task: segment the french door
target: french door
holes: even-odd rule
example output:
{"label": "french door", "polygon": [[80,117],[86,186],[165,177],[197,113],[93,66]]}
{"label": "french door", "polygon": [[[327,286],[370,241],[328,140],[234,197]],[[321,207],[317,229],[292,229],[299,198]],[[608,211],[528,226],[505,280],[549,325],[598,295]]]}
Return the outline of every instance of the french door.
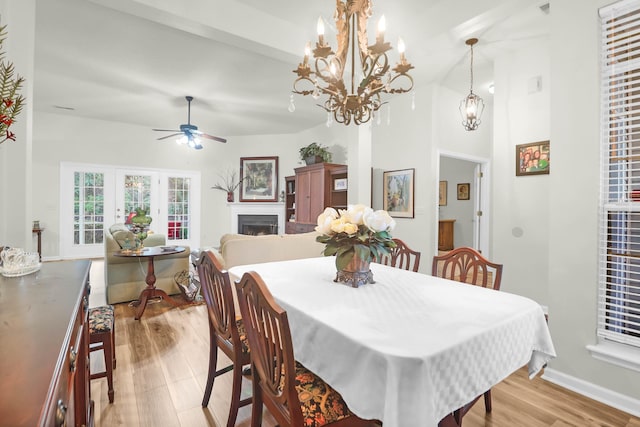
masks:
{"label": "french door", "polygon": [[114,223],[128,223],[131,217],[135,215],[137,209],[144,209],[153,220],[149,230],[156,231],[158,225],[157,220],[157,216],[160,211],[159,204],[159,171],[130,170],[118,169],[115,172],[115,214]]}
{"label": "french door", "polygon": [[127,223],[138,209],[145,209],[152,220],[150,231],[166,235],[167,244],[186,245],[193,247],[199,247],[200,221],[200,172],[121,168],[98,165],[61,163],[60,208],[60,253],[62,258],[77,258],[100,257],[104,255],[104,230],[116,223]]}

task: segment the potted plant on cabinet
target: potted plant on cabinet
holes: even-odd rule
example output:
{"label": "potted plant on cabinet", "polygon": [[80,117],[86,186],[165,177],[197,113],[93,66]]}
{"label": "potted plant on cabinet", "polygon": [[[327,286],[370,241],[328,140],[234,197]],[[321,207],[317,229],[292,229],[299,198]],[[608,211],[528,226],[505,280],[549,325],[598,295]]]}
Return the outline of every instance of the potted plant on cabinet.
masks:
{"label": "potted plant on cabinet", "polygon": [[314,142],[304,147],[300,148],[299,152],[301,161],[302,159],[308,165],[324,162],[331,162],[332,158],[332,153],[328,151],[328,147],[319,144]]}

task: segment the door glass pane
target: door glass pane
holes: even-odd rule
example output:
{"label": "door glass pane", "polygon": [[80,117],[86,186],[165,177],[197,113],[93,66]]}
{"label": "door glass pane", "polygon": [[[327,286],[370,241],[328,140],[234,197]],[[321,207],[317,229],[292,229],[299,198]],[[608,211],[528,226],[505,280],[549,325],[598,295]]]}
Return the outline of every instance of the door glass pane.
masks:
{"label": "door glass pane", "polygon": [[125,188],[124,193],[125,197],[124,201],[125,214],[127,215],[126,222],[129,223],[131,217],[135,215],[137,208],[142,208],[149,212],[151,201],[151,176],[147,175],[125,175]]}
{"label": "door glass pane", "polygon": [[191,218],[190,211],[190,186],[191,182],[190,178],[180,177],[168,177],[168,207],[167,240],[182,240],[189,239],[190,223]]}
{"label": "door glass pane", "polygon": [[75,245],[90,244],[99,244],[103,243],[104,201],[104,175],[101,173],[89,172],[74,172],[74,205],[73,228],[73,241]]}

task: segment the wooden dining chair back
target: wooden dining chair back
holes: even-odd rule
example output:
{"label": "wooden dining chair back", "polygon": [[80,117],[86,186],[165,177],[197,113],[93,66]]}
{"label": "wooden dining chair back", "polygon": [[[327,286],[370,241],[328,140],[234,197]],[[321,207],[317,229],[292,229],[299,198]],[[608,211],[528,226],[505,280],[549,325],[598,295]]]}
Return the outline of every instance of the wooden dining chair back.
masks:
{"label": "wooden dining chair back", "polygon": [[[250,365],[251,361],[243,323],[241,319],[237,319],[234,304],[232,289],[228,273],[210,251],[203,251],[196,264],[201,285],[201,291],[207,307],[210,342],[210,348],[208,376],[201,407],[206,407],[209,402],[215,378],[232,370],[233,375],[231,405],[227,422],[227,427],[234,427],[239,408],[250,403],[252,398],[240,400],[243,366]],[[233,363],[228,366],[216,371],[218,352],[219,348]]]}
{"label": "wooden dining chair back", "polygon": [[[491,262],[474,249],[469,247],[460,247],[442,255],[434,256],[432,266],[432,275],[435,276],[496,290],[500,289],[501,280],[503,265]],[[458,425],[462,427],[462,418],[483,395],[486,412],[491,412],[492,408],[491,399],[491,389],[479,396],[461,408],[454,411],[454,418]]]}
{"label": "wooden dining chair back", "polygon": [[413,250],[403,241],[397,238],[391,239],[396,243],[396,247],[391,249],[389,255],[386,255],[381,258],[380,263],[394,267],[417,272],[419,267],[421,253]]}
{"label": "wooden dining chair back", "polygon": [[260,276],[255,272],[247,272],[236,285],[239,305],[245,324],[251,352],[253,383],[253,399],[251,427],[261,427],[263,403],[281,427],[298,427],[302,426],[317,427],[323,425],[352,427],[369,426],[371,422],[360,419],[351,413],[339,394],[321,379],[294,359],[293,347],[287,313],[276,302]]}
{"label": "wooden dining chair back", "polygon": [[489,261],[473,248],[467,247],[460,247],[444,254],[434,256],[432,266],[432,275],[435,276],[479,286],[496,290],[500,289],[501,280],[503,265]]}

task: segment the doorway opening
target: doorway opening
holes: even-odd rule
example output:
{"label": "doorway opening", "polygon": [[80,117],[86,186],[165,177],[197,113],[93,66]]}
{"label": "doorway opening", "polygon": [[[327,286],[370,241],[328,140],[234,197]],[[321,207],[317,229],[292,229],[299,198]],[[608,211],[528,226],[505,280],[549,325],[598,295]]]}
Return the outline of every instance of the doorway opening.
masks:
{"label": "doorway opening", "polygon": [[[437,219],[438,251],[447,250],[457,247],[465,246],[472,247],[489,257],[489,160],[464,154],[440,151],[438,156],[439,188],[437,206]],[[440,190],[445,191],[444,195],[440,195]],[[446,230],[443,235],[440,230]]]}

